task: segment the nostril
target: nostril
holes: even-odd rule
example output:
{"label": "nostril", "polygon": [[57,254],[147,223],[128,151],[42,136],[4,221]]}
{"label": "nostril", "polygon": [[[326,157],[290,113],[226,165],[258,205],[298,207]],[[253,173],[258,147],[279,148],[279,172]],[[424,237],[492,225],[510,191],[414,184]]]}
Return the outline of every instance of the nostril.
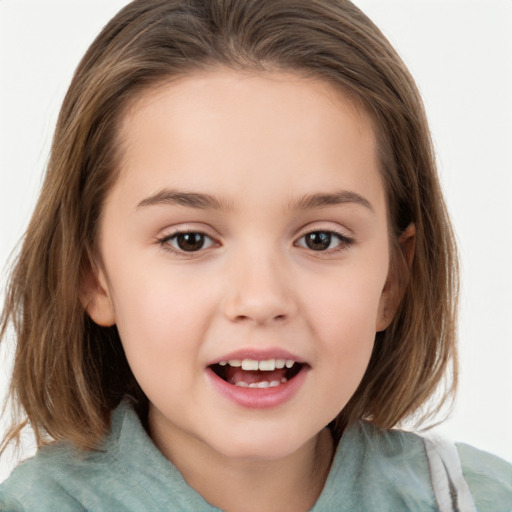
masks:
{"label": "nostril", "polygon": [[[265,319],[256,315],[251,316],[247,315],[238,315],[234,317],[234,321],[240,323],[247,322],[253,320],[257,322],[265,322],[269,321]],[[289,315],[283,314],[278,314],[280,315],[270,316],[270,322],[274,321],[275,322],[281,322],[281,323],[286,321]]]}

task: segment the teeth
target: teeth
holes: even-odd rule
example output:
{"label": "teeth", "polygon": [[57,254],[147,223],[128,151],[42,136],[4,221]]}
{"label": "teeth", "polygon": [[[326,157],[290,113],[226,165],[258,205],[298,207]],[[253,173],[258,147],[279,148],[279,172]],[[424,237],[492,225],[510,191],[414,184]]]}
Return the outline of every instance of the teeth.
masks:
{"label": "teeth", "polygon": [[260,381],[262,382],[252,383],[247,386],[250,388],[257,388],[261,389],[271,387],[271,383],[270,383],[267,381]]}
{"label": "teeth", "polygon": [[233,383],[235,386],[247,388],[260,388],[260,389],[272,387],[276,387],[288,381],[288,379],[282,377],[281,381],[279,381],[275,380],[270,382],[266,381],[255,382],[249,384],[243,381],[235,382]]}
{"label": "teeth", "polygon": [[258,370],[259,366],[259,365],[258,361],[246,359],[244,359],[241,364],[242,369],[251,371],[254,370]]}
{"label": "teeth", "polygon": [[232,367],[240,367],[244,370],[249,371],[254,371],[258,370],[263,371],[272,371],[276,369],[292,368],[296,361],[291,360],[279,359],[271,359],[258,361],[249,359],[245,359],[243,360],[223,360],[218,363],[220,366],[224,366],[228,365]]}
{"label": "teeth", "polygon": [[276,361],[273,359],[269,360],[260,361],[257,368],[261,371],[271,371],[275,370],[276,366]]}

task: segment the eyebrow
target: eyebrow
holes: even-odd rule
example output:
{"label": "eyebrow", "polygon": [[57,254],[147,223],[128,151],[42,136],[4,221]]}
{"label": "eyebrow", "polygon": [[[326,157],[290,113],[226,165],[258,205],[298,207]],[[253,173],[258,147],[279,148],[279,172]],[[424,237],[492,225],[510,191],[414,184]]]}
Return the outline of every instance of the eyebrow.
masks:
{"label": "eyebrow", "polygon": [[358,204],[374,212],[374,209],[371,203],[364,197],[354,192],[343,190],[332,193],[319,193],[302,196],[295,202],[291,205],[293,209],[310,209],[349,204]]}
{"label": "eyebrow", "polygon": [[[198,209],[230,210],[232,205],[226,201],[204,193],[188,192],[165,189],[144,199],[138,203],[137,208],[156,205],[175,205]],[[368,200],[355,192],[344,190],[332,193],[319,193],[304,195],[297,200],[290,203],[291,210],[304,210],[348,204],[358,204],[374,212],[374,208]]]}
{"label": "eyebrow", "polygon": [[199,209],[230,209],[230,206],[227,201],[220,200],[217,198],[208,194],[200,193],[185,192],[165,189],[140,201],[137,206],[138,208],[147,206],[158,205],[176,205]]}

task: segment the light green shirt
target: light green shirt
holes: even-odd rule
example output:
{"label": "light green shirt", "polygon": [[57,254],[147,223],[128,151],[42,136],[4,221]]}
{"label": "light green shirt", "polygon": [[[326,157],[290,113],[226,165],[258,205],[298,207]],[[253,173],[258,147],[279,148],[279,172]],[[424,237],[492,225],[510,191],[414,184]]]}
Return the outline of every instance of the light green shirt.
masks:
{"label": "light green shirt", "polygon": [[[35,457],[19,465],[6,482],[0,485],[0,511],[15,512],[128,511],[133,512],[170,511],[211,512],[218,510],[210,505],[186,483],[179,472],[157,449],[145,431],[133,409],[126,403],[122,403],[113,413],[111,430],[101,449],[95,452],[78,452],[67,443],[57,443],[41,449]],[[312,510],[316,512],[387,512],[436,511],[437,507],[433,493],[423,441],[420,436],[395,430],[382,431],[366,423],[358,423],[345,432],[338,446],[329,475],[321,495]],[[512,512],[512,465],[494,456],[465,445],[457,445],[464,474],[479,512]]]}

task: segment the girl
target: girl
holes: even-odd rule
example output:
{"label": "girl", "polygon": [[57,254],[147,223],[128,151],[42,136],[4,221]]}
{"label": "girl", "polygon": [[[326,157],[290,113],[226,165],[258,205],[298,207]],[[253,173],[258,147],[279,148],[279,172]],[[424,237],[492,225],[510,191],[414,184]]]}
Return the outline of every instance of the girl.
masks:
{"label": "girl", "polygon": [[456,385],[455,317],[457,285],[455,245],[435,171],[427,126],[418,93],[402,62],[376,27],[350,2],[339,0],[136,0],[120,12],[103,30],[81,61],[62,107],[43,190],[10,281],[2,321],[2,334],[12,322],[18,342],[10,394],[27,418],[16,423],[4,442],[15,441],[28,420],[41,447],[36,457],[22,464],[0,488],[0,499],[5,510],[226,510],[230,511],[375,510],[509,510],[512,502],[512,467],[500,460],[466,446],[446,447],[391,428],[420,410],[427,417],[425,405],[450,369],[453,379],[442,399],[449,399]]}

